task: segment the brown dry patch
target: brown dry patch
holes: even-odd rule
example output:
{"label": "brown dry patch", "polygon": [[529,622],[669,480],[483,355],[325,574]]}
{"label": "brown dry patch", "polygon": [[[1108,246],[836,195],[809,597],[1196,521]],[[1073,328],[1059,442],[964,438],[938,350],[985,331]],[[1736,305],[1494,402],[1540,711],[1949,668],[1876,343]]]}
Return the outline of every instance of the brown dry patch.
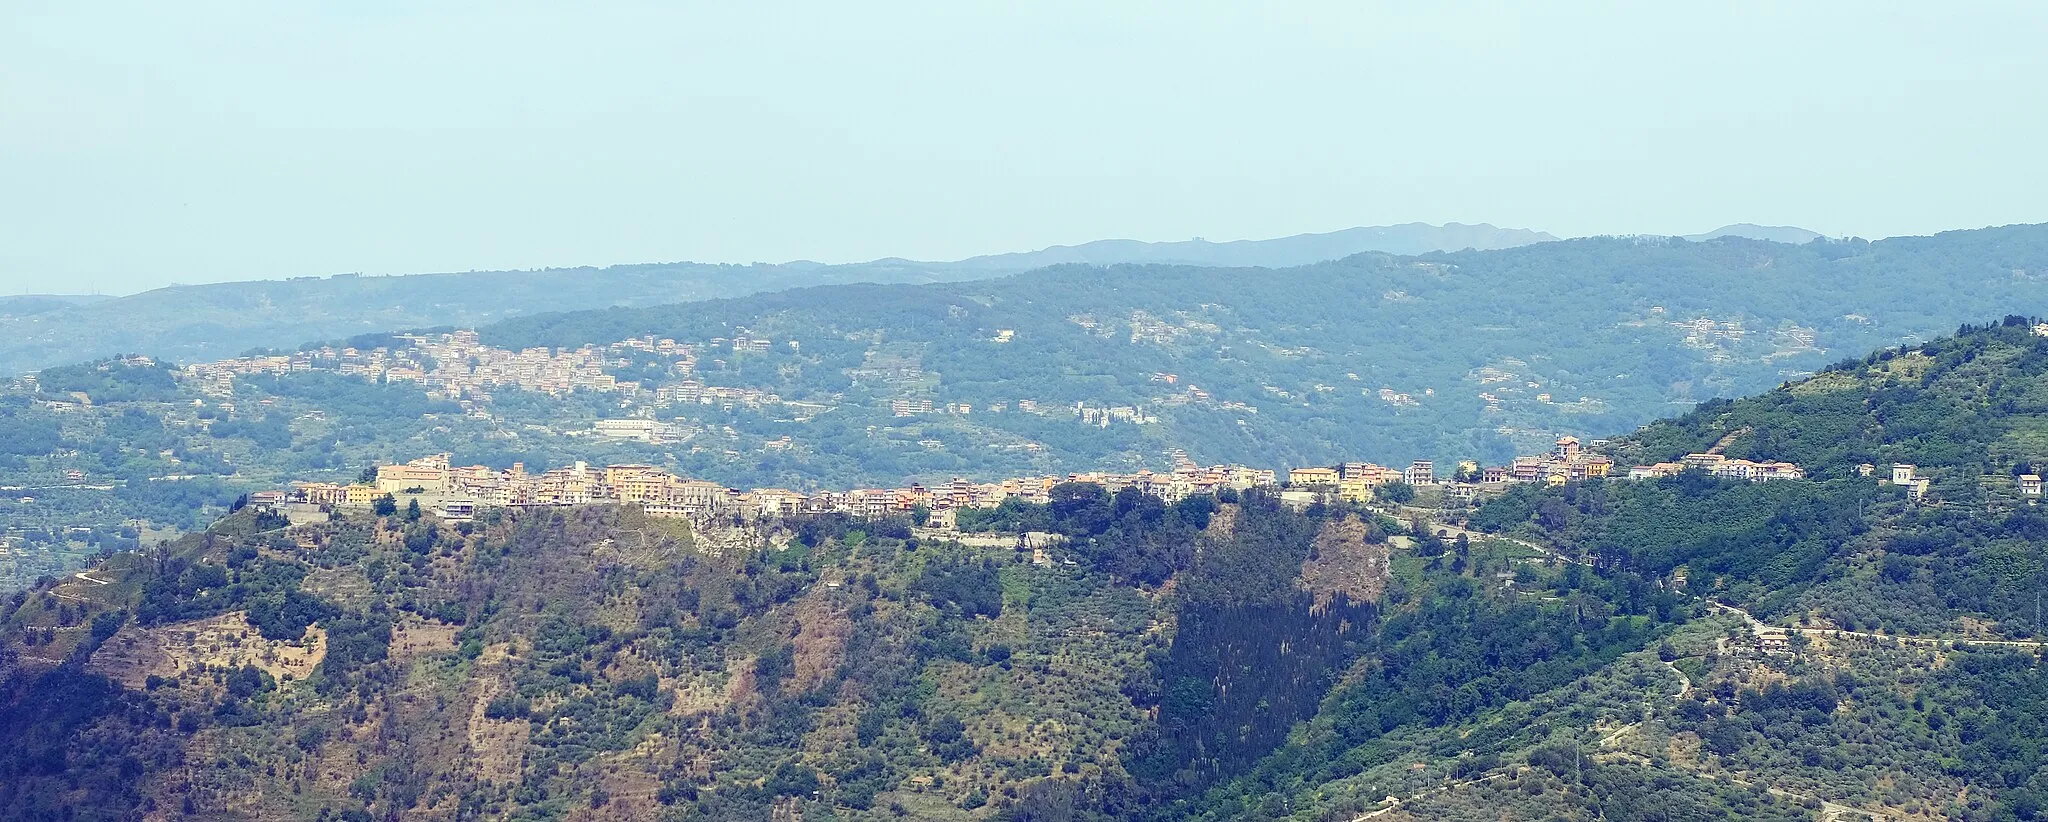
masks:
{"label": "brown dry patch", "polygon": [[1303,563],[1299,585],[1313,594],[1317,606],[1324,606],[1341,593],[1353,600],[1377,602],[1384,590],[1390,573],[1388,548],[1367,542],[1366,524],[1357,518],[1348,516],[1338,520],[1327,522],[1315,538],[1310,558]]}
{"label": "brown dry patch", "polygon": [[206,667],[238,667],[252,664],[279,679],[305,679],[325,656],[325,633],[320,627],[309,628],[304,639],[295,642],[267,640],[247,620],[244,612],[238,611],[223,615],[145,629],[130,624],[95,653],[88,668],[132,688],[142,688],[151,674],[167,678]]}
{"label": "brown dry patch", "polygon": [[2002,638],[1997,629],[1999,625],[1994,621],[1968,616],[1958,616],[1957,621],[1961,636],[1972,639],[1998,639]]}
{"label": "brown dry patch", "polygon": [[567,817],[572,822],[587,820],[640,820],[661,818],[664,810],[657,797],[662,782],[650,769],[647,763],[631,755],[611,757],[599,776],[611,799],[601,808],[574,808]]}
{"label": "brown dry patch", "polygon": [[511,690],[499,679],[504,664],[510,657],[509,646],[503,642],[486,646],[477,663],[475,678],[479,685],[470,708],[466,725],[467,749],[475,775],[482,780],[506,784],[516,783],[521,779],[524,754],[532,726],[524,719],[491,720],[485,716],[486,707],[495,698]]}
{"label": "brown dry patch", "polygon": [[1228,537],[1234,533],[1236,521],[1239,513],[1239,507],[1234,504],[1225,504],[1217,507],[1212,515],[1207,531],[1219,537]]}
{"label": "brown dry patch", "polygon": [[431,623],[412,616],[395,624],[389,654],[393,659],[405,659],[426,654],[452,652],[456,647],[454,640],[460,629],[456,626],[438,623]]}
{"label": "brown dry patch", "polygon": [[348,609],[359,610],[366,609],[374,597],[374,591],[368,581],[356,567],[350,566],[331,569],[315,568],[303,581],[301,587],[306,591]]}
{"label": "brown dry patch", "polygon": [[88,671],[105,676],[131,689],[142,689],[149,675],[169,665],[169,659],[158,638],[151,632],[131,624],[124,627],[97,650],[87,666]]}
{"label": "brown dry patch", "polygon": [[852,621],[833,605],[825,588],[820,586],[800,602],[797,613],[799,629],[793,640],[793,681],[785,687],[800,691],[806,691],[829,679],[843,662],[845,645],[853,629]]}
{"label": "brown dry patch", "polygon": [[364,757],[377,749],[379,740],[390,719],[379,700],[364,703],[365,717],[361,722],[340,721],[335,732],[320,748],[307,768],[308,781],[322,790],[338,795],[345,795],[350,784],[363,773]]}
{"label": "brown dry patch", "polygon": [[735,705],[756,700],[761,696],[755,672],[759,662],[759,656],[747,656],[733,659],[728,665],[725,697],[727,705]]}

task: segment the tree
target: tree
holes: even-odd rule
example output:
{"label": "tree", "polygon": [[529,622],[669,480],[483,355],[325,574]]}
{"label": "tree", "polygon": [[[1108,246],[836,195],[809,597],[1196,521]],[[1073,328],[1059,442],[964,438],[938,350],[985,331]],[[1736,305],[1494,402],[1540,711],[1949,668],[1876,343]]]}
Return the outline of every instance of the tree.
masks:
{"label": "tree", "polygon": [[1405,482],[1399,481],[1393,481],[1380,486],[1375,492],[1375,496],[1380,499],[1397,504],[1403,504],[1414,501],[1415,496],[1415,490],[1413,486]]}
{"label": "tree", "polygon": [[405,519],[409,522],[416,522],[422,517],[422,512],[417,499],[413,499],[409,501],[405,511]]}
{"label": "tree", "polygon": [[117,610],[103,613],[96,615],[92,621],[90,631],[93,642],[102,642],[116,634],[127,621],[128,615],[126,611]]}
{"label": "tree", "polygon": [[1468,483],[1479,481],[1483,476],[1479,466],[1476,462],[1468,460],[1459,463],[1453,474],[1453,482]]}
{"label": "tree", "polygon": [[386,493],[374,499],[372,509],[377,516],[391,516],[397,513],[397,508],[394,497]]}

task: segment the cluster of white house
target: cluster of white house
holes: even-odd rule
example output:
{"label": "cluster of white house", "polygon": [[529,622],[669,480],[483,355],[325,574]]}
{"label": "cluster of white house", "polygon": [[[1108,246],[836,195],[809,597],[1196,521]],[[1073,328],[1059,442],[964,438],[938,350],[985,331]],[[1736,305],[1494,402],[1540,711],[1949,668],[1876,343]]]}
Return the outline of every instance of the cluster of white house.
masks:
{"label": "cluster of white house", "polygon": [[579,390],[603,391],[638,390],[638,383],[623,383],[602,370],[608,363],[606,349],[588,345],[572,350],[536,348],[514,351],[483,346],[475,331],[465,330],[439,335],[400,335],[395,338],[407,344],[396,348],[321,347],[285,355],[252,356],[188,365],[184,375],[211,393],[231,393],[236,375],[288,373],[323,370],[385,383],[409,382],[421,385],[429,395],[452,400],[488,400],[490,389],[510,386],[556,394]]}
{"label": "cluster of white house", "polygon": [[[494,389],[511,387],[557,395],[578,391],[614,392],[636,397],[645,392],[657,404],[740,404],[757,406],[781,402],[775,395],[752,389],[712,387],[686,377],[695,371],[701,346],[650,337],[619,341],[606,346],[585,345],[574,349],[529,348],[515,351],[484,345],[473,329],[435,335],[396,335],[402,346],[363,348],[326,346],[284,355],[251,356],[188,365],[183,375],[209,393],[232,394],[237,375],[327,371],[388,383],[408,382],[420,385],[430,396],[466,403],[488,402]],[[686,376],[678,384],[655,387],[617,378],[604,369],[629,364],[628,353],[636,351],[666,362],[670,372]],[[742,334],[733,339],[712,339],[711,349],[753,352],[769,350],[771,341]]]}
{"label": "cluster of white house", "polygon": [[868,517],[890,516],[923,507],[931,512],[935,524],[945,526],[958,508],[993,508],[1011,497],[1044,503],[1055,485],[1067,482],[1095,483],[1114,493],[1129,487],[1170,501],[1231,487],[1238,490],[1277,485],[1274,471],[1236,466],[1200,467],[1182,460],[1171,473],[1087,473],[1010,479],[983,484],[958,478],[946,484],[804,493],[780,488],[733,489],[712,482],[682,478],[654,466],[631,464],[592,466],[583,462],[534,474],[517,462],[509,469],[451,466],[450,455],[438,454],[406,463],[378,466],[373,483],[298,482],[287,491],[262,492],[251,497],[257,504],[295,503],[339,507],[369,507],[383,495],[415,502],[449,519],[467,518],[480,508],[578,505],[603,502],[640,505],[650,515],[705,521],[718,517],[769,518],[810,513],[836,512]]}
{"label": "cluster of white house", "polygon": [[[1917,465],[1902,463],[1891,464],[1889,480],[1892,484],[1905,487],[1910,500],[1919,501],[1924,498],[1932,482],[1931,478],[1919,474]],[[2031,473],[2014,476],[2014,486],[2020,496],[2030,501],[2037,500],[2043,495],[2043,480],[2039,475]],[[1876,473],[1876,466],[1869,464],[1858,465],[1858,473],[1867,477]]]}
{"label": "cluster of white house", "polygon": [[[1089,473],[1017,478],[981,483],[957,478],[945,484],[805,493],[781,488],[734,489],[709,481],[682,478],[654,466],[635,464],[596,466],[583,463],[530,473],[522,463],[503,470],[482,466],[455,467],[446,453],[377,467],[373,483],[298,482],[288,490],[251,495],[258,504],[293,503],[337,507],[368,507],[384,496],[418,502],[447,518],[467,518],[480,508],[558,506],[605,502],[640,505],[648,514],[705,521],[718,517],[765,518],[831,511],[874,518],[925,508],[942,527],[958,509],[996,507],[1009,498],[1044,503],[1055,485],[1068,482],[1095,483],[1114,493],[1129,488],[1173,502],[1192,495],[1281,485],[1275,471],[1236,465],[1200,466],[1177,451],[1169,472]],[[1433,461],[1416,460],[1403,470],[1362,462],[1288,470],[1282,499],[1295,504],[1333,497],[1355,502],[1370,502],[1378,488],[1399,481],[1417,487],[1439,485]],[[1446,485],[1453,496],[1473,496],[1489,485],[1538,481],[1554,484],[1612,475],[1612,459],[1582,450],[1578,439],[1565,436],[1550,453],[1483,469],[1465,462]],[[1717,454],[1691,454],[1679,462],[1636,467],[1626,473],[1631,479],[1659,477],[1694,468],[1725,478],[1755,481],[1804,478],[1796,464],[1729,459]],[[1898,466],[1893,480],[1917,489],[1910,466]],[[2028,477],[2032,480],[2032,494],[2039,495],[2039,478]]]}
{"label": "cluster of white house", "polygon": [[[1446,484],[1453,496],[1471,496],[1486,488],[1521,482],[1541,482],[1552,485],[1616,475],[1612,458],[1586,450],[1575,436],[1559,437],[1550,453],[1516,457],[1509,464],[1483,467],[1471,462],[1462,463]],[[1433,461],[1417,460],[1402,470],[1365,463],[1350,463],[1328,467],[1295,468],[1288,473],[1288,485],[1293,489],[1334,491],[1341,497],[1355,501],[1369,500],[1375,487],[1398,480],[1413,486],[1439,485]],[[1625,472],[1628,479],[1646,479],[1675,475],[1689,469],[1698,469],[1716,477],[1757,482],[1805,478],[1802,468],[1790,462],[1758,462],[1709,453],[1685,455],[1680,461],[1632,467]]]}

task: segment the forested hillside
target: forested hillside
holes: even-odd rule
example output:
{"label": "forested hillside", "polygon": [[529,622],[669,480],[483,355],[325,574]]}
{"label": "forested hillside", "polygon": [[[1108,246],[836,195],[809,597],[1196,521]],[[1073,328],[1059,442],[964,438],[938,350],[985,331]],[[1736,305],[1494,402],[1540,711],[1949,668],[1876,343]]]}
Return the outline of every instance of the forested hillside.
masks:
{"label": "forested hillside", "polygon": [[[1934,338],[1963,323],[2037,306],[2048,274],[2048,226],[2019,226],[1921,237],[1792,246],[1731,237],[1699,243],[1669,238],[1600,238],[1409,258],[1369,255],[1279,271],[1181,267],[1056,268],[997,280],[927,286],[857,286],[801,290],[677,306],[570,313],[512,320],[484,329],[485,340],[508,347],[601,343],[646,334],[689,342],[748,334],[797,343],[714,378],[794,397],[869,409],[898,397],[987,408],[1018,403],[1137,407],[1160,422],[1089,431],[1043,424],[1025,415],[982,414],[916,421],[946,438],[1014,444],[1020,437],[1086,460],[1147,460],[1168,446],[1185,447],[1198,461],[1310,466],[1353,457],[1398,463],[1414,458],[1501,460],[1565,433],[1611,435],[1706,399],[1758,391],[1877,347]],[[800,440],[818,438],[800,427],[781,430]]]}
{"label": "forested hillside", "polygon": [[[2048,265],[2048,227],[2025,226],[1872,242],[1817,242],[1794,247],[1751,240],[1597,239],[1413,258],[1372,256],[1285,270],[1172,267],[1058,268],[997,280],[931,285],[845,285],[663,307],[546,315],[488,326],[484,340],[508,348],[609,343],[648,334],[690,347],[689,365],[636,350],[605,353],[607,375],[646,387],[641,395],[500,389],[480,408],[429,398],[418,383],[375,383],[326,370],[237,379],[231,393],[207,393],[161,364],[129,360],[56,367],[1,391],[0,513],[13,527],[0,537],[0,586],[63,571],[102,547],[128,545],[146,531],[200,526],[240,491],[300,479],[349,479],[370,464],[448,451],[466,464],[638,462],[738,487],[837,488],[1164,466],[1174,448],[1198,461],[1284,468],[1362,459],[1397,465],[1416,458],[1494,462],[1544,447],[1561,433],[1600,438],[1706,399],[1768,388],[1850,353],[1937,336],[1963,322],[2030,308]],[[675,432],[661,445],[593,437],[597,420],[647,415]],[[658,389],[688,384],[754,399],[661,400]],[[388,333],[334,340],[366,349],[395,342]]]}
{"label": "forested hillside", "polygon": [[[1808,465],[1813,478],[1752,484],[1702,475],[1525,486],[1480,505],[1285,508],[1263,491],[1175,502],[1068,483],[1045,506],[1011,504],[962,524],[974,529],[1047,528],[1065,540],[1044,552],[970,547],[902,520],[792,519],[767,527],[688,529],[617,506],[493,513],[467,523],[397,512],[298,525],[249,509],[172,544],[113,557],[84,577],[46,581],[0,610],[7,673],[0,736],[0,807],[13,816],[115,817],[140,810],[227,817],[997,819],[1653,819],[2031,819],[2048,799],[2048,669],[2039,658],[2042,516],[2013,480],[2048,459],[2048,339],[2019,316],[1928,343],[1883,350],[1754,398],[1710,403],[1613,443],[1616,454],[1662,460],[1705,447]],[[1859,465],[1909,460],[1934,481],[1918,496]]]}
{"label": "forested hillside", "polygon": [[179,361],[225,357],[256,348],[289,347],[310,341],[395,329],[480,324],[531,313],[617,306],[645,306],[808,285],[853,282],[931,282],[986,274],[942,271],[933,264],[890,261],[852,266],[778,265],[655,264],[527,271],[495,271],[380,277],[346,275],[168,287],[116,298],[0,304],[0,374],[8,375],[127,353],[139,353]]}
{"label": "forested hillside", "polygon": [[[719,528],[702,534],[614,507],[487,517],[470,524],[399,514],[295,527],[249,509],[171,545],[117,558],[82,578],[13,597],[1,618],[11,659],[0,732],[0,815],[31,819],[69,808],[85,819],[153,809],[174,815],[503,817],[766,818],[774,807],[853,818],[976,818],[1028,803],[1034,785],[1072,780],[1129,785],[1131,763],[1207,778],[1278,742],[1274,722],[1218,750],[1150,730],[1149,706],[1206,739],[1275,708],[1303,717],[1376,619],[1373,603],[1295,587],[1289,580],[1315,548],[1384,552],[1383,537],[1335,514],[1304,518],[1261,498],[1220,505],[1206,496],[1177,505],[1078,485],[1060,489],[1050,521],[1082,546],[1059,562],[1033,563],[1030,552],[973,549],[911,536],[908,521],[800,520],[764,530]],[[1185,590],[1175,598],[1111,571],[1114,559],[1159,529],[1204,546],[1170,561]],[[1154,687],[1153,662],[1175,683],[1228,675],[1241,659],[1293,664],[1295,678],[1244,677],[1222,711],[1196,710],[1190,686]]]}
{"label": "forested hillside", "polygon": [[621,306],[650,306],[808,286],[851,283],[929,283],[1005,275],[1060,263],[1166,262],[1195,265],[1287,266],[1338,258],[1366,251],[1410,253],[1471,248],[1499,248],[1556,239],[1545,233],[1480,225],[1432,226],[1419,223],[1223,243],[1113,240],[948,262],[923,262],[896,258],[837,265],[803,262],[739,265],[682,262],[518,271],[484,271],[375,277],[347,275],[168,287],[127,296],[0,297],[0,376],[132,352],[181,361],[226,357],[253,348],[291,347],[305,342],[395,329],[479,325],[519,315]]}

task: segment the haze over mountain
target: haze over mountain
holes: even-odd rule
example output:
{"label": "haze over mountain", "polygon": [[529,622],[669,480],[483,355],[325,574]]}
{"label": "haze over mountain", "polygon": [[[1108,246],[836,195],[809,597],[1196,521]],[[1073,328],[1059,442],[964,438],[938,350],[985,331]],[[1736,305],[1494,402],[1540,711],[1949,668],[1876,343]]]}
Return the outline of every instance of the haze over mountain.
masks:
{"label": "haze over mountain", "polygon": [[1105,265],[1136,263],[1250,267],[1285,267],[1335,259],[1370,251],[1412,256],[1433,251],[1484,250],[1514,247],[1559,239],[1547,232],[1455,223],[1440,226],[1411,222],[1403,225],[1351,228],[1333,232],[1301,234],[1276,239],[1211,242],[1200,238],[1175,242],[1147,242],[1123,239],[1102,240],[1071,246],[1056,246],[1037,251],[975,257],[953,264],[963,267],[1016,271],[1070,263]]}
{"label": "haze over mountain", "polygon": [[[1084,437],[981,412],[918,421],[926,436],[949,429],[960,444],[912,461],[937,463],[1011,443],[1010,459],[1036,454],[1025,443],[1070,442],[1095,454],[1074,464],[1142,462],[1170,447],[1198,448],[1206,460],[1299,465],[1344,459],[1500,459],[1564,433],[1597,435],[1633,427],[1674,407],[1760,389],[1820,368],[1844,352],[1934,337],[1975,316],[2042,305],[2041,282],[2048,281],[2048,224],[1886,239],[1789,245],[1730,236],[1700,243],[1676,238],[1585,238],[1502,249],[1407,256],[1365,254],[1278,271],[1190,266],[1062,266],[996,279],[922,286],[837,286],[672,306],[534,315],[481,328],[484,342],[507,348],[601,344],[648,335],[686,341],[749,336],[798,341],[801,349],[765,352],[720,378],[787,398],[836,397],[833,405],[863,407],[894,398],[987,407],[1027,399],[1043,405],[1143,408],[1158,424],[1114,426]],[[877,445],[863,440],[820,449],[820,456]],[[893,463],[879,454],[858,462],[868,467]]]}
{"label": "haze over mountain", "polygon": [[1556,239],[1542,232],[1455,223],[1439,227],[1419,223],[1223,243],[1113,240],[950,262],[921,262],[893,258],[835,266],[811,262],[741,265],[680,262],[584,268],[428,274],[382,277],[337,276],[173,286],[122,297],[0,297],[0,375],[140,351],[179,361],[227,356],[250,348],[292,346],[304,342],[400,328],[479,325],[524,314],[618,306],[647,306],[835,283],[923,283],[1000,276],[1058,263],[1158,263],[1278,267],[1334,259],[1366,251],[1406,254],[1474,248],[1498,248]]}
{"label": "haze over mountain", "polygon": [[2048,159],[2047,2],[1811,2],[1087,3],[147,3],[8,3],[0,25],[0,653],[0,822],[2048,822]]}
{"label": "haze over mountain", "polygon": [[1747,223],[1736,223],[1712,231],[1698,234],[1683,235],[1684,239],[1695,241],[1704,241],[1731,236],[1797,245],[1824,237],[1821,233],[1791,226],[1765,226]]}

